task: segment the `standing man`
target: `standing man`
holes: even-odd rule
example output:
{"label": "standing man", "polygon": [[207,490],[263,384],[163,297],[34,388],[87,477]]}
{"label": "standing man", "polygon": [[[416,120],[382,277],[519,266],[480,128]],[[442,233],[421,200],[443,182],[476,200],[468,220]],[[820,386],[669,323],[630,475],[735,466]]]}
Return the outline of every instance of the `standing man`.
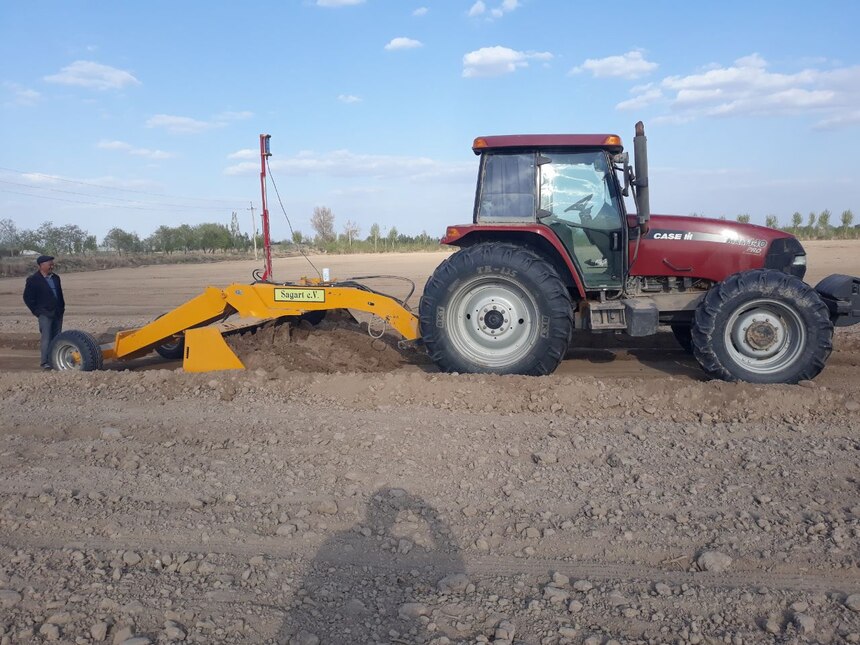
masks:
{"label": "standing man", "polygon": [[29,309],[38,319],[41,338],[41,368],[46,369],[51,369],[49,350],[51,342],[62,330],[62,326],[65,304],[59,276],[53,273],[54,263],[54,257],[45,255],[37,257],[38,270],[27,278],[23,296],[23,300]]}

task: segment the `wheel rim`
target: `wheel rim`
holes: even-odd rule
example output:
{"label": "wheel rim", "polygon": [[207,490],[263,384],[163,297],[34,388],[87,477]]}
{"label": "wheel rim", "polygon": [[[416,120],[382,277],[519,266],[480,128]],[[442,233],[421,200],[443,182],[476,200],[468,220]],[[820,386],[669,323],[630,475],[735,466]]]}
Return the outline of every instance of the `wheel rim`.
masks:
{"label": "wheel rim", "polygon": [[61,342],[55,345],[53,353],[53,364],[56,369],[60,370],[81,369],[83,361],[79,350],[74,344]]}
{"label": "wheel rim", "polygon": [[794,362],[802,352],[806,342],[806,329],[798,313],[792,308],[778,301],[770,299],[760,299],[751,302],[734,312],[727,324],[724,333],[725,344],[731,359],[746,369],[757,374],[770,374],[780,371]]}
{"label": "wheel rim", "polygon": [[451,299],[447,314],[447,325],[450,331],[450,338],[459,353],[473,362],[488,368],[498,368],[511,365],[528,355],[537,340],[539,327],[539,310],[535,298],[516,283],[495,278],[476,278],[462,285]]}

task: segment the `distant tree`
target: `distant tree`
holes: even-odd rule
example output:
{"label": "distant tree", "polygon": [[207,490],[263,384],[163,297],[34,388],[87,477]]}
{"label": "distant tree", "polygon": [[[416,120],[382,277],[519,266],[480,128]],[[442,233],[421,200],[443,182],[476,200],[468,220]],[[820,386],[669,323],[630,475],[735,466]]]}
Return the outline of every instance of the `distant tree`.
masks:
{"label": "distant tree", "polygon": [[299,230],[294,230],[292,233],[292,242],[298,245],[302,244],[304,242],[304,238],[303,233]]}
{"label": "distant tree", "polygon": [[830,210],[826,209],[820,213],[818,217],[818,228],[820,232],[821,237],[827,239],[830,235],[830,219],[831,215]]}
{"label": "distant tree", "polygon": [[770,214],[765,217],[765,225],[770,228],[776,229],[779,225],[778,218],[776,215]]}
{"label": "distant tree", "polygon": [[43,251],[41,240],[37,232],[29,229],[23,229],[18,231],[18,237],[21,250]]}
{"label": "distant tree", "polygon": [[314,208],[313,214],[311,218],[311,225],[316,233],[318,241],[322,243],[331,242],[336,240],[336,236],[334,228],[334,215],[329,207],[319,206]]}
{"label": "distant tree", "polygon": [[347,244],[351,247],[354,240],[359,236],[360,232],[360,228],[358,224],[348,219],[344,226],[344,234],[347,240]]}
{"label": "distant tree", "polygon": [[745,213],[746,214],[739,214],[736,218],[737,222],[746,224],[750,222],[750,215]]}
{"label": "distant tree", "polygon": [[842,212],[841,217],[841,221],[843,232],[843,236],[847,238],[847,233],[853,222],[854,217],[852,211],[849,209]]}
{"label": "distant tree", "polygon": [[815,212],[810,212],[808,216],[808,220],[807,225],[811,232],[815,227],[816,223],[816,217],[817,217]]}
{"label": "distant tree", "polygon": [[139,251],[142,246],[141,242],[137,234],[133,232],[128,232],[120,228],[116,227],[109,230],[103,241],[103,245],[121,255]]}
{"label": "distant tree", "polygon": [[168,226],[162,225],[157,228],[150,237],[152,246],[154,251],[170,254],[181,247],[177,228],[173,228]]}
{"label": "distant tree", "polygon": [[15,255],[22,250],[21,245],[21,240],[19,232],[16,226],[12,220],[8,219],[0,219],[0,251],[4,251],[11,255]]}
{"label": "distant tree", "polygon": [[64,252],[63,245],[62,233],[61,229],[55,227],[51,221],[47,221],[42,223],[36,231],[39,241],[40,251],[56,255]]}
{"label": "distant tree", "polygon": [[193,228],[197,242],[197,248],[213,253],[217,250],[225,250],[232,247],[232,238],[229,230],[225,225],[214,223],[202,223]]}
{"label": "distant tree", "polygon": [[803,218],[801,212],[795,211],[792,215],[792,228],[796,233],[802,224]]}
{"label": "distant tree", "polygon": [[389,247],[393,249],[395,243],[397,242],[399,234],[396,227],[392,226],[388,233],[387,238]]}
{"label": "distant tree", "polygon": [[82,230],[79,226],[73,224],[69,224],[59,228],[60,247],[60,251],[65,253],[74,254],[80,254],[84,253],[88,235],[86,231]]}
{"label": "distant tree", "polygon": [[377,223],[373,223],[370,228],[370,234],[368,239],[373,242],[374,252],[376,252],[379,239],[380,239],[380,228]]}
{"label": "distant tree", "polygon": [[199,249],[200,247],[197,241],[195,232],[189,224],[183,224],[174,229],[176,238],[175,239],[177,250],[181,249],[186,253],[193,249]]}

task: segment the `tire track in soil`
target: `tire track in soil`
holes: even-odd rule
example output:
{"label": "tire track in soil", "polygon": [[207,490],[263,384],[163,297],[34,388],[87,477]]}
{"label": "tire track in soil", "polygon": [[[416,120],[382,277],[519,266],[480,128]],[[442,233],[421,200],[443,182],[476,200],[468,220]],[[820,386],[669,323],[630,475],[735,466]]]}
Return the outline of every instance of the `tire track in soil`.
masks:
{"label": "tire track in soil", "polygon": [[[787,591],[853,594],[860,592],[860,573],[829,572],[820,570],[791,574],[754,570],[742,570],[719,573],[681,571],[622,563],[572,561],[564,557],[526,560],[502,556],[471,556],[461,553],[469,575],[485,577],[527,575],[544,580],[557,570],[570,578],[630,583],[643,581],[693,585],[715,589],[753,589],[764,588]],[[269,558],[293,561],[302,560],[341,566],[358,566],[390,571],[409,571],[432,562],[439,571],[458,571],[452,558],[448,567],[437,552],[426,556],[396,556],[385,560],[356,553],[335,557],[317,557],[314,548],[298,548],[256,540],[241,542],[213,539],[208,541],[175,539],[168,536],[102,538],[88,537],[84,540],[57,539],[46,536],[15,534],[0,534],[0,544],[13,549],[28,548],[54,550],[94,550],[107,551],[144,550],[206,554],[210,553],[238,557],[265,556]]]}

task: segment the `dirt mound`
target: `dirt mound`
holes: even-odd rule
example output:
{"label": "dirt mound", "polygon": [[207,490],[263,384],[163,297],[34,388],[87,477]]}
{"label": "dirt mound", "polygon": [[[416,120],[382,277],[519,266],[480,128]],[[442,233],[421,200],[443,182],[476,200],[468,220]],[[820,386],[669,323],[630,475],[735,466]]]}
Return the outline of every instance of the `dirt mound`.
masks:
{"label": "dirt mound", "polygon": [[315,326],[306,321],[294,320],[267,325],[252,332],[229,336],[226,341],[248,369],[262,369],[270,372],[281,368],[289,371],[335,373],[357,373],[388,372],[412,365],[430,365],[426,355],[413,349],[401,348],[397,337],[387,334],[377,337],[373,329],[368,330],[367,323],[358,323],[347,314],[330,313],[322,322]]}

